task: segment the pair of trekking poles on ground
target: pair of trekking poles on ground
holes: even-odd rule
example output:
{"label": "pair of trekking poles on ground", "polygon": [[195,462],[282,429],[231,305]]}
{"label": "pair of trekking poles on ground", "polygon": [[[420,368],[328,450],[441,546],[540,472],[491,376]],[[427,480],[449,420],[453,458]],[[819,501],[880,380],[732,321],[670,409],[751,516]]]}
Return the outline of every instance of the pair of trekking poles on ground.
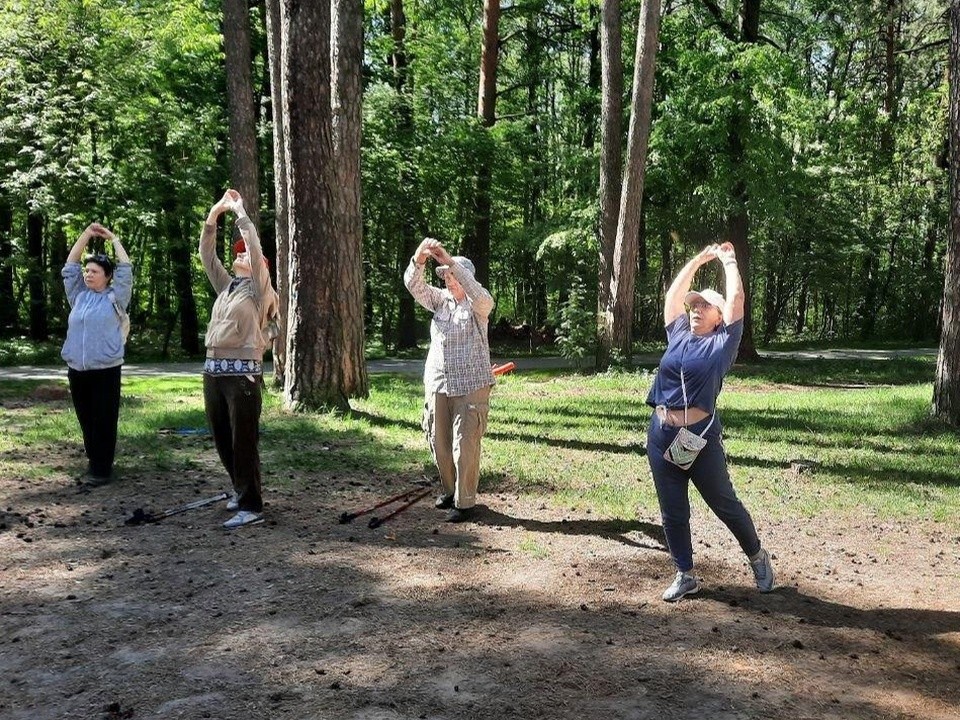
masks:
{"label": "pair of trekking poles on ground", "polygon": [[[430,487],[423,489],[422,484],[365,508],[352,512],[343,512],[339,517],[340,524],[350,523],[358,517],[366,515],[386,506],[398,503],[402,503],[383,517],[373,516],[367,524],[370,529],[376,528],[409,508],[431,493]],[[500,375],[510,372],[515,369],[515,365],[512,361],[492,368],[494,375]],[[429,483],[429,479],[423,478]]]}
{"label": "pair of trekking poles on ground", "polygon": [[[368,527],[375,528],[404,511],[428,495],[432,489],[419,485],[369,507],[350,513],[342,512],[338,520],[342,524],[349,523],[354,519],[396,502],[404,501],[402,504],[383,517],[373,516],[368,523]],[[137,508],[131,517],[125,521],[125,525],[132,526],[158,522],[166,518],[228,499],[230,494],[224,492],[215,496],[190,502],[158,513],[152,513],[141,508]],[[493,375],[501,375],[516,369],[513,361],[492,368]],[[425,478],[426,482],[431,482]]]}

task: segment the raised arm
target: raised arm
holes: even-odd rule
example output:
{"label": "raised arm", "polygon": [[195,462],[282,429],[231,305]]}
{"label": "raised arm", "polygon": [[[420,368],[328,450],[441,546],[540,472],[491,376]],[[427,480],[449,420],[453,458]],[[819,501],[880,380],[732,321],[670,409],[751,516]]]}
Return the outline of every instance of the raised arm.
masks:
{"label": "raised arm", "polygon": [[118,264],[130,264],[131,262],[129,255],[115,234],[107,228],[100,225],[101,235],[110,241],[114,249],[114,254]]}
{"label": "raised arm", "polygon": [[80,263],[84,251],[92,238],[100,234],[99,230],[102,226],[97,223],[91,223],[81,234],[70,250],[66,259],[66,263]]}
{"label": "raised arm", "polygon": [[237,226],[244,240],[247,250],[251,273],[253,291],[257,297],[259,303],[264,273],[268,272],[266,267],[261,243],[256,228],[246,213],[242,198],[237,190],[228,190],[227,194],[234,198],[232,209],[237,218]]}
{"label": "raised arm", "polygon": [[725,242],[717,248],[716,257],[723,265],[725,277],[725,297],[726,301],[723,318],[725,324],[729,325],[744,318],[745,292],[739,270],[734,247],[731,243]]}
{"label": "raised arm", "polygon": [[673,281],[666,293],[664,308],[664,325],[668,326],[678,317],[686,312],[684,298],[689,291],[694,277],[698,269],[705,264],[716,258],[716,254],[718,246],[714,244],[706,247],[689,261],[683,267]]}
{"label": "raised arm", "polygon": [[216,240],[217,224],[219,216],[228,210],[234,204],[234,199],[227,191],[218,202],[211,207],[202,231],[199,247],[199,252],[206,275],[217,293],[221,292],[231,282],[231,277],[222,264],[216,254]]}
{"label": "raised arm", "polygon": [[429,311],[434,312],[444,300],[443,291],[425,282],[425,264],[432,255],[431,248],[440,243],[431,238],[425,238],[418,247],[404,273],[404,284],[416,301]]}

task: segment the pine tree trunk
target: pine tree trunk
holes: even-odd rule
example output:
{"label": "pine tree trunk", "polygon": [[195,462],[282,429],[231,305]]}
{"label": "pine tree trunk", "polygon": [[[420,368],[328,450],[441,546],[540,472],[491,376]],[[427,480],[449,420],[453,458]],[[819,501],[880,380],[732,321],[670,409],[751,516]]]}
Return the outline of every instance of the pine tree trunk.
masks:
{"label": "pine tree trunk", "polygon": [[366,397],[369,391],[364,351],[364,279],[362,255],[363,243],[363,224],[361,208],[361,159],[363,36],[363,0],[332,0],[332,37],[333,48],[332,69],[332,123],[336,170],[335,187],[339,192],[334,217],[334,227],[340,267],[327,274],[330,284],[339,283],[338,309],[340,356],[333,359],[337,362],[343,391],[350,397]]}
{"label": "pine tree trunk", "polygon": [[[489,287],[489,268],[491,217],[492,166],[494,160],[485,149],[478,158],[477,175],[473,207],[473,229],[466,239],[464,252],[474,263],[476,270],[476,278],[485,286]],[[477,114],[483,128],[490,129],[496,122],[497,75],[499,62],[499,36],[500,0],[483,0],[483,36],[480,71]]]}
{"label": "pine tree trunk", "polygon": [[6,197],[0,197],[0,333],[7,335],[11,333],[18,324],[17,302],[15,296],[13,273],[13,248],[12,244],[13,216],[12,209]]}
{"label": "pine tree trunk", "polygon": [[225,70],[229,116],[229,146],[231,186],[238,190],[244,199],[244,207],[259,233],[260,218],[259,168],[255,110],[251,74],[251,55],[249,9],[247,0],[223,0],[223,36],[225,56]]}
{"label": "pine tree trunk", "polygon": [[27,247],[29,262],[28,270],[29,276],[28,282],[30,299],[29,323],[30,339],[40,341],[47,339],[48,334],[47,313],[47,306],[45,292],[45,281],[46,274],[44,264],[43,242],[44,232],[44,217],[36,211],[30,211],[27,217]]}
{"label": "pine tree trunk", "polygon": [[[622,43],[620,0],[602,0],[600,24],[601,68],[601,144],[599,194],[600,212],[598,272],[598,311],[604,316],[614,300],[611,294],[622,182],[622,112],[623,88]],[[610,323],[602,317],[599,326],[597,368],[607,368],[613,339],[610,333]]]}
{"label": "pine tree trunk", "polygon": [[285,128],[282,107],[281,41],[280,0],[265,0],[265,18],[267,34],[273,129],[273,160],[276,257],[276,287],[279,296],[280,332],[273,344],[274,373],[273,386],[282,389],[285,384],[287,329],[287,319],[290,307],[288,203],[284,146]]}
{"label": "pine tree trunk", "polygon": [[[289,207],[289,260],[291,305],[288,314],[284,400],[288,409],[349,408],[348,398],[367,393],[367,376],[363,358],[362,285],[359,238],[352,230],[350,214],[358,207],[337,208],[346,196],[357,189],[337,190],[337,181],[358,179],[358,160],[348,156],[357,130],[339,125],[337,136],[342,155],[338,157],[334,149],[334,135],[330,29],[335,25],[341,34],[335,53],[341,91],[337,95],[337,122],[352,122],[360,99],[349,95],[358,84],[360,41],[352,34],[359,24],[351,15],[360,13],[359,5],[338,3],[339,17],[332,23],[330,3],[281,0],[281,74],[285,167]],[[348,166],[337,171],[338,162]]]}
{"label": "pine tree trunk", "polygon": [[628,135],[627,158],[621,195],[610,294],[611,304],[603,315],[607,328],[604,337],[609,337],[612,345],[629,364],[632,354],[632,340],[638,245],[648,143],[651,125],[656,56],[659,40],[660,0],[642,0],[636,45],[631,114]]}
{"label": "pine tree trunk", "polygon": [[952,0],[948,13],[950,32],[949,64],[950,72],[949,92],[950,136],[950,228],[946,258],[943,309],[943,326],[933,396],[933,413],[952,425],[960,427],[960,0]]}
{"label": "pine tree trunk", "polygon": [[[403,194],[402,206],[407,210],[400,219],[400,243],[397,249],[397,264],[396,283],[398,302],[397,326],[395,336],[396,350],[407,350],[417,347],[415,301],[402,285],[402,275],[418,244],[418,226],[420,202],[416,173],[411,163],[404,163],[400,190]],[[392,56],[394,89],[397,94],[398,102],[397,132],[401,143],[408,149],[414,145],[414,133],[411,80],[406,47],[406,18],[402,0],[391,0],[389,13],[391,34],[394,42],[394,51]]]}
{"label": "pine tree trunk", "polygon": [[[731,211],[727,218],[727,238],[734,246],[745,294],[743,334],[738,354],[739,360],[751,360],[757,357],[753,334],[753,303],[751,285],[751,250],[749,242],[748,188],[743,177],[746,173],[744,141],[749,132],[751,109],[747,92],[732,114],[728,136],[731,164],[735,178],[731,195]],[[756,44],[759,39],[760,0],[742,0],[740,39],[743,44]]]}

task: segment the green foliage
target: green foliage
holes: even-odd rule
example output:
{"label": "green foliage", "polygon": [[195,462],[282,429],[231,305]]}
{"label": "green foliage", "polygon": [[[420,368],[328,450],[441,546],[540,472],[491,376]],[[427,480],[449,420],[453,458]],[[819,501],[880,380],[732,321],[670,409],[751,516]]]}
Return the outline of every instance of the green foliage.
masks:
{"label": "green foliage", "polygon": [[568,298],[560,312],[561,319],[556,342],[563,356],[574,360],[578,368],[582,367],[585,359],[593,355],[596,349],[596,297],[590,295],[582,283],[575,281],[570,289]]}
{"label": "green foliage", "polygon": [[[635,337],[641,342],[659,338],[663,287],[687,256],[724,235],[742,187],[749,221],[753,317],[759,341],[891,338],[934,341],[937,335],[947,232],[947,176],[932,160],[942,151],[947,118],[945,27],[938,2],[847,4],[765,2],[758,44],[738,42],[737,3],[721,3],[719,19],[701,3],[669,4],[663,16],[646,180]],[[447,0],[405,3],[404,45],[395,42],[387,0],[366,0],[363,165],[364,261],[369,336],[386,352],[395,341],[410,239],[433,234],[458,252],[473,231],[477,167],[482,158],[492,165],[491,282],[499,319],[540,329],[568,321],[571,287],[581,282],[586,312],[596,291],[599,134],[599,62],[590,43],[597,38],[596,2],[541,0],[513,5],[501,15],[496,124],[484,129],[476,117],[482,4]],[[193,247],[205,209],[227,182],[227,143],[219,3],[209,0],[127,1],[3,0],[0,13],[0,208],[11,210],[10,255],[0,266],[14,269],[11,303],[21,315],[13,334],[22,332],[27,318],[29,269],[43,268],[53,330],[62,334],[64,315],[56,276],[66,245],[94,219],[116,229],[135,259],[134,332],[167,351],[182,306],[171,280],[174,254]],[[268,87],[262,57],[253,63],[265,177],[272,177]],[[638,4],[626,4],[623,13],[625,77],[629,82]],[[45,244],[36,258],[27,253],[26,224],[30,212],[42,215]],[[199,315],[205,315],[212,301],[195,259],[191,269]],[[263,43],[262,14],[252,7],[255,40]],[[896,34],[889,64],[883,35],[891,26]],[[743,141],[741,162],[731,143],[735,135]],[[273,204],[266,188],[260,204],[269,211]]]}

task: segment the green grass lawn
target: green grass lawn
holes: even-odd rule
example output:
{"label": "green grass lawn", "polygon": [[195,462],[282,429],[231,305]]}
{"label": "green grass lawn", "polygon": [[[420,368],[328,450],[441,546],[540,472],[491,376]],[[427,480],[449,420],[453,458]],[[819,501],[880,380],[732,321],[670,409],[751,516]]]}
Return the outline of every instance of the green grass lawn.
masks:
{"label": "green grass lawn", "polygon": [[[911,358],[887,361],[770,361],[737,367],[727,380],[719,403],[734,483],[752,512],[770,518],[804,518],[826,513],[845,519],[868,512],[883,518],[936,520],[960,529],[960,433],[929,418],[934,359]],[[649,409],[644,402],[651,380],[649,371],[596,375],[529,372],[503,377],[494,392],[484,452],[481,492],[511,492],[603,517],[631,519],[638,513],[656,516],[656,502],[644,449]],[[353,475],[368,481],[414,478],[433,473],[420,424],[422,389],[418,380],[398,376],[373,375],[370,398],[353,402],[354,412],[346,418],[331,414],[285,414],[275,393],[265,395],[262,448],[266,484],[307,491],[316,475]],[[161,433],[160,428],[203,428],[204,424],[200,377],[187,379],[124,378],[118,464],[171,473],[198,466],[201,451],[212,458],[212,444]],[[3,477],[50,477],[80,471],[79,430],[69,402],[30,401],[38,386],[51,383],[5,382],[0,385],[1,415],[5,431],[0,442],[0,471]],[[789,470],[793,460],[813,461],[815,470],[797,475]]]}

